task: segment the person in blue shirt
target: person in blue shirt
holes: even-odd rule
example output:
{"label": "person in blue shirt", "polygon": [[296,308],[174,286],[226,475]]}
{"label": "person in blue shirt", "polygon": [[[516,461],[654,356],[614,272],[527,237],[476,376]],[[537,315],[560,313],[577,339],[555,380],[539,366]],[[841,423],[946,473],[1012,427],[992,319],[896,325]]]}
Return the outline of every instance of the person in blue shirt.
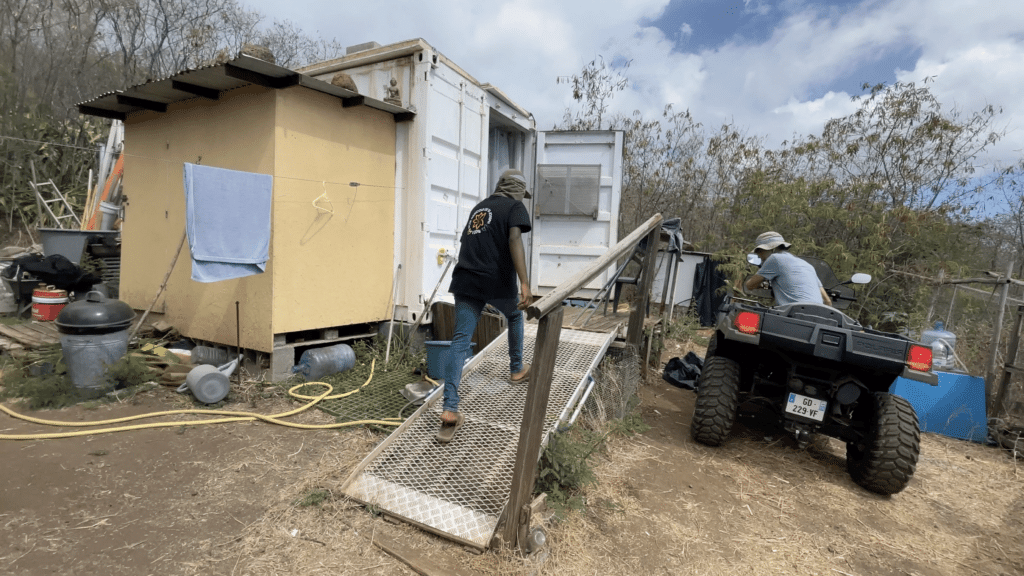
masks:
{"label": "person in blue shirt", "polygon": [[786,242],[781,234],[770,231],[759,235],[756,241],[755,254],[760,258],[762,263],[758,272],[746,280],[744,287],[749,290],[761,287],[766,281],[770,282],[777,304],[782,305],[800,302],[833,305],[831,300],[821,283],[812,265],[800,258],[788,252],[791,243]]}

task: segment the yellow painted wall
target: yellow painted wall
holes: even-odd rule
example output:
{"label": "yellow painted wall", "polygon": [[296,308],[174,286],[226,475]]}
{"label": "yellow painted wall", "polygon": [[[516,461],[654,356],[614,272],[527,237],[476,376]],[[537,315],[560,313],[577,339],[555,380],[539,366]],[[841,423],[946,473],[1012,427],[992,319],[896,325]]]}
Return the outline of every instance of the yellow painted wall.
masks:
{"label": "yellow painted wall", "polygon": [[393,115],[363,106],[344,108],[337,98],[298,87],[277,91],[276,164],[273,245],[274,263],[273,323],[275,334],[383,320],[389,317],[388,304],[391,295],[394,240],[395,128]]}
{"label": "yellow painted wall", "polygon": [[[387,319],[392,275],[394,220],[395,131],[392,115],[365,107],[343,108],[340,100],[298,86],[280,91],[252,86],[222,94],[217,102],[196,98],[169,107],[168,113],[134,113],[125,123],[126,162],[123,188],[128,200],[123,228],[120,298],[139,311],[149,307],[173,258],[184,229],[183,162],[275,175],[270,256],[265,273],[234,280],[211,283],[192,282],[188,244],[183,247],[166,289],[154,309],[187,337],[224,344],[236,343],[235,302],[239,302],[241,347],[271,352],[274,334]],[[312,203],[326,191],[328,200],[319,201],[322,211]],[[365,186],[351,187],[349,182],[360,182]]]}
{"label": "yellow painted wall", "polygon": [[[125,122],[125,147],[126,155],[123,189],[128,201],[122,232],[122,261],[120,275],[120,298],[136,309],[144,310],[150,305],[173,258],[185,227],[185,204],[183,184],[183,164],[187,162],[249,172],[274,173],[275,93],[257,86],[226,92],[216,101],[197,98],[169,106],[168,113],[147,112],[133,115]],[[240,302],[241,346],[268,352],[272,345],[270,301],[272,294],[273,252],[266,273],[244,278],[213,283],[200,283],[191,280],[191,261],[186,240],[165,291],[153,311],[165,313],[164,319],[188,337],[233,345],[236,341],[236,301]]]}

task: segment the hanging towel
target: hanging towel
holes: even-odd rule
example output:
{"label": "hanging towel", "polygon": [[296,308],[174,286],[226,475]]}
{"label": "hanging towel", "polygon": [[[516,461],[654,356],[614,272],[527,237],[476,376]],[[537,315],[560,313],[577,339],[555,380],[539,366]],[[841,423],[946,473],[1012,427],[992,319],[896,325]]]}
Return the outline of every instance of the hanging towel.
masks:
{"label": "hanging towel", "polygon": [[269,255],[271,207],[273,179],[271,175],[244,172],[184,163],[184,185],[186,200],[186,227],[192,259],[192,279],[201,282],[211,282],[239,278],[264,272]]}

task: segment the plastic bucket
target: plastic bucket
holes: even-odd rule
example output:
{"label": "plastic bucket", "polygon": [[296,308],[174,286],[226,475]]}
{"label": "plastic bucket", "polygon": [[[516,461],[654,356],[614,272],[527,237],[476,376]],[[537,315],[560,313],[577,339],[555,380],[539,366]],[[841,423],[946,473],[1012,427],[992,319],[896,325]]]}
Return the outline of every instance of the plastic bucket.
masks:
{"label": "plastic bucket", "polygon": [[33,290],[32,303],[32,318],[37,321],[43,322],[47,322],[55,320],[62,309],[67,305],[69,300],[66,291],[58,289],[52,286],[41,286]]}
{"label": "plastic bucket", "polygon": [[84,397],[99,396],[106,392],[106,374],[108,366],[112,365],[127,353],[129,336],[128,329],[115,332],[83,335],[62,334],[60,340],[65,363],[72,383],[78,390]]}
{"label": "plastic bucket", "polygon": [[112,230],[119,212],[119,206],[109,203],[101,201],[99,207],[100,211],[102,215],[100,223],[100,230]]}
{"label": "plastic bucket", "polygon": [[444,367],[448,357],[452,341],[425,341],[427,360],[427,372],[429,377],[433,379],[440,379],[444,377]]}

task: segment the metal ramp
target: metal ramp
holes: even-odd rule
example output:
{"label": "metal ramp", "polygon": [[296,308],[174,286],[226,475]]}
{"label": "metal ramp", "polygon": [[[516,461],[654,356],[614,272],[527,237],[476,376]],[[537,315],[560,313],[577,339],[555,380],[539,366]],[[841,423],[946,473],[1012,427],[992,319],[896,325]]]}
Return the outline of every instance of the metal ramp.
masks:
{"label": "metal ramp", "polygon": [[[467,364],[460,387],[460,409],[466,420],[453,441],[445,446],[434,439],[440,425],[442,389],[435,390],[427,399],[426,403],[361,462],[341,488],[347,496],[447,538],[481,549],[487,548],[509,498],[515,457],[528,386],[507,383],[509,371],[507,338],[502,334]],[[591,373],[601,360],[615,336],[615,332],[601,333],[562,329],[543,432],[543,445],[558,425],[566,420],[583,397]],[[536,336],[536,324],[526,324],[523,353],[526,362],[531,362]]]}

